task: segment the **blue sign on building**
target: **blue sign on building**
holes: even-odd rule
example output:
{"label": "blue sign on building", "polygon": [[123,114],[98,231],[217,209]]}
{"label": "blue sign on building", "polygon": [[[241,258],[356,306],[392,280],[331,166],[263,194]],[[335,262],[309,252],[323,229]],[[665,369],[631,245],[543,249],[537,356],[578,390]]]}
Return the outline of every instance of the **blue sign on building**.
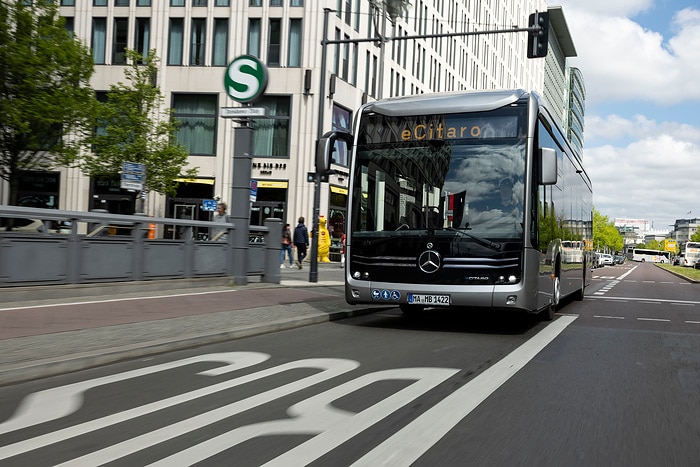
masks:
{"label": "blue sign on building", "polygon": [[218,203],[216,200],[210,199],[206,199],[202,201],[202,205],[201,209],[204,211],[216,211],[217,209]]}

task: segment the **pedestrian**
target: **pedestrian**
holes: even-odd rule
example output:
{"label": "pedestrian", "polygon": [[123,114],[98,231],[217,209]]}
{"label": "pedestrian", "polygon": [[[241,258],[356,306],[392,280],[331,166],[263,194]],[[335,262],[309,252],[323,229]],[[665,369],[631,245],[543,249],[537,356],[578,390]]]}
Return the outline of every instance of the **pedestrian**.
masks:
{"label": "pedestrian", "polygon": [[302,263],[307,254],[307,250],[309,243],[309,239],[308,230],[304,223],[305,221],[304,217],[299,217],[298,221],[298,225],[296,226],[294,231],[293,242],[297,250],[297,265],[299,269],[302,269]]}
{"label": "pedestrian", "polygon": [[[212,217],[212,222],[219,223],[228,223],[228,217],[226,214],[227,205],[223,202],[217,203],[217,209],[216,214]],[[210,230],[210,241],[227,240],[227,229],[224,227],[211,227]]]}
{"label": "pedestrian", "polygon": [[282,230],[282,237],[281,242],[282,246],[280,263],[281,263],[280,267],[281,269],[285,268],[284,264],[285,260],[285,256],[288,255],[290,269],[293,264],[292,241],[292,237],[290,228],[290,224],[286,223]]}

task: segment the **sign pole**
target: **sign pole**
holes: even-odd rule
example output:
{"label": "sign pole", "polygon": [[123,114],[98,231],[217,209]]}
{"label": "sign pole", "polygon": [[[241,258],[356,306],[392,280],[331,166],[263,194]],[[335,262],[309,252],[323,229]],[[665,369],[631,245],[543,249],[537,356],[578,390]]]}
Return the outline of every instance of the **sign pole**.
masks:
{"label": "sign pole", "polygon": [[252,153],[252,141],[253,129],[247,120],[234,129],[233,167],[230,218],[235,227],[233,234],[234,259],[232,268],[235,285],[247,285],[250,211],[250,198],[251,190],[250,186]]}

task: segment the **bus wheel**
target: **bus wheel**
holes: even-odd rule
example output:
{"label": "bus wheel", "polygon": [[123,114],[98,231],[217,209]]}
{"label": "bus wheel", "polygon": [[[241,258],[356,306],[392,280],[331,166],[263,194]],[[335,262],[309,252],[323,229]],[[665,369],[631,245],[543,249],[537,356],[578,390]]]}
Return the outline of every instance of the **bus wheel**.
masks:
{"label": "bus wheel", "polygon": [[558,273],[553,280],[553,284],[552,299],[549,305],[545,307],[545,309],[541,311],[539,315],[542,320],[547,321],[552,321],[554,318],[555,312],[560,300],[560,281]]}
{"label": "bus wheel", "polygon": [[404,316],[414,316],[419,313],[423,311],[424,307],[420,305],[419,305],[400,304],[399,307]]}

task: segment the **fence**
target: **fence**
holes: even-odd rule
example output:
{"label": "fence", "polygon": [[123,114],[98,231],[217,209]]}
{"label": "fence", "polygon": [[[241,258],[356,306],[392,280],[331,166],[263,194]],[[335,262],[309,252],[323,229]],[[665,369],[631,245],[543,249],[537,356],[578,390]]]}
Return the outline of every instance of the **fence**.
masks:
{"label": "fence", "polygon": [[[248,276],[259,276],[262,282],[280,283],[281,219],[267,219],[264,226],[249,226],[249,243],[242,247],[234,243],[236,225],[180,219],[148,217],[140,215],[119,215],[102,212],[86,212],[7,206],[0,207],[0,287],[148,280],[158,279],[233,276],[235,261],[246,261]],[[223,241],[198,240],[195,231],[202,231],[213,227],[226,228],[229,233]],[[178,238],[158,238],[155,232],[178,231]]]}

